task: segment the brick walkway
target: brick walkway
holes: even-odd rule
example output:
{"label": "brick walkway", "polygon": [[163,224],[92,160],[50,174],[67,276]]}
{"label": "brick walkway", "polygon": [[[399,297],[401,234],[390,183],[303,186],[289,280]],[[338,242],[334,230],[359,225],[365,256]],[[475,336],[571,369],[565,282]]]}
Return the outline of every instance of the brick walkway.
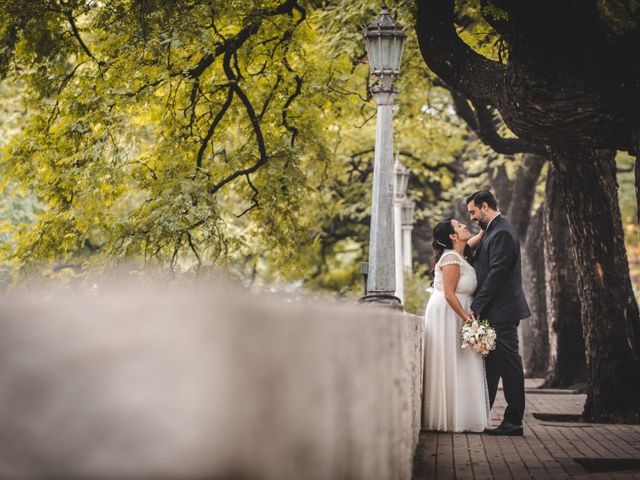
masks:
{"label": "brick walkway", "polygon": [[[535,418],[533,414],[580,414],[586,396],[558,391],[537,392],[532,388],[539,384],[539,380],[527,380],[527,408],[524,420],[525,437],[495,437],[482,434],[461,434],[422,432],[416,453],[413,480],[434,479],[565,479],[569,478],[589,480],[612,479],[640,479],[640,425],[583,424],[542,420]],[[500,422],[504,407],[503,392],[499,392],[492,414],[493,424],[497,426]]]}

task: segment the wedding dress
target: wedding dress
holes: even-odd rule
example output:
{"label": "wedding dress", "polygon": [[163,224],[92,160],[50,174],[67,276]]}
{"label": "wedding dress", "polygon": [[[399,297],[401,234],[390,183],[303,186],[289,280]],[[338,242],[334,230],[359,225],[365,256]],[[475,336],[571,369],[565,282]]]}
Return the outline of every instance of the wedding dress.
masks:
{"label": "wedding dress", "polygon": [[435,267],[435,275],[432,295],[428,303],[425,314],[423,399],[423,428],[429,430],[461,432],[482,432],[486,427],[490,427],[489,416],[489,400],[483,358],[470,350],[461,348],[461,335],[462,319],[455,313],[444,297],[442,272],[441,268],[446,265],[455,264],[460,265],[460,275],[455,292],[464,310],[468,312],[477,283],[475,269],[459,254],[453,250],[446,250]]}

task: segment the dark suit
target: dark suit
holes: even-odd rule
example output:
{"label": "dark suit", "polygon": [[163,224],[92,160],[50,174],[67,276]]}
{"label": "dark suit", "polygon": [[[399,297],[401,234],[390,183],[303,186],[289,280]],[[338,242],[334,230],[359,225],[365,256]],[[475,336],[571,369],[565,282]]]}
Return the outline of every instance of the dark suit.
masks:
{"label": "dark suit", "polygon": [[504,393],[507,404],[504,416],[505,421],[517,425],[522,423],[525,405],[523,365],[518,350],[517,326],[521,320],[531,315],[522,287],[521,270],[521,259],[519,241],[514,228],[502,215],[497,215],[489,225],[482,239],[476,249],[473,265],[476,271],[478,283],[471,310],[479,315],[481,319],[487,319],[497,334],[497,347],[486,358],[487,381],[491,406],[494,402],[500,378],[502,378]]}

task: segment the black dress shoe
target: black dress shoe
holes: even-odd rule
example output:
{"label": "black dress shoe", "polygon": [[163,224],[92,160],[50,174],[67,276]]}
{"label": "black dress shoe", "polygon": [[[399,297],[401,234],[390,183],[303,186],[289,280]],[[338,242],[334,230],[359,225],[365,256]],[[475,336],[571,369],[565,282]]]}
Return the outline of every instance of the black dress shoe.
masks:
{"label": "black dress shoe", "polygon": [[511,424],[507,422],[503,422],[499,427],[491,429],[485,429],[484,432],[489,435],[500,436],[523,436],[523,429],[522,425],[517,425]]}

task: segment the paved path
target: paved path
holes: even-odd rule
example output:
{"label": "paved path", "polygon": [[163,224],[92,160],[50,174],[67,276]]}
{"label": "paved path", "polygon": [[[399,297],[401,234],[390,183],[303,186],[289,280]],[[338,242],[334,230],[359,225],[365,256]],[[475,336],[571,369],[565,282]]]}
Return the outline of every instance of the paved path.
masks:
{"label": "paved path", "polygon": [[[413,480],[434,479],[580,479],[589,480],[612,479],[640,479],[640,425],[583,424],[536,419],[534,413],[580,415],[585,399],[585,395],[567,393],[563,391],[536,392],[534,387],[540,384],[540,380],[527,380],[527,408],[524,420],[525,437],[495,437],[482,434],[461,434],[422,432],[416,453]],[[499,425],[504,408],[504,399],[500,391],[492,413],[493,425]]]}

